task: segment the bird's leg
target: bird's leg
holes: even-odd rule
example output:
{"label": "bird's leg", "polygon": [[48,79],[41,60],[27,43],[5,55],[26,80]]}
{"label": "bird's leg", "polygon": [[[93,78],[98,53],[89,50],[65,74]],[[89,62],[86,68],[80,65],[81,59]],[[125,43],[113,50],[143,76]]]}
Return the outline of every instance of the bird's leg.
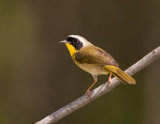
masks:
{"label": "bird's leg", "polygon": [[108,78],[108,82],[111,84],[112,84],[111,80],[112,74],[111,72]]}
{"label": "bird's leg", "polygon": [[91,85],[86,91],[86,92],[90,99],[91,99],[91,95],[90,90],[97,81],[97,75],[92,75],[94,80],[94,81]]}
{"label": "bird's leg", "polygon": [[[112,74],[111,72],[108,78],[108,81],[110,85],[112,84],[111,80]],[[106,82],[105,86],[107,87],[108,86]]]}

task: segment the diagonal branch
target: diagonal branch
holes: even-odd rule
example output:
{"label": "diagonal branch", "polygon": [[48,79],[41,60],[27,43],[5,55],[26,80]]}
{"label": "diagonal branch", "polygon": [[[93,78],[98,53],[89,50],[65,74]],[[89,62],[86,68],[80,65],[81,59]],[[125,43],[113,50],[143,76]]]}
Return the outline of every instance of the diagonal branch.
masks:
{"label": "diagonal branch", "polygon": [[[35,123],[38,124],[51,124],[59,120],[73,112],[78,109],[82,107],[91,102],[90,98],[85,94],[86,95],[84,95],[72,102],[56,111],[50,115],[41,120],[41,121]],[[160,57],[160,45],[159,47],[155,49],[148,54],[140,60],[126,70],[125,72],[129,74],[129,75],[133,75],[142,69],[147,66]],[[104,84],[96,88],[92,91],[91,92],[92,96],[92,100],[93,100],[99,97],[108,92],[118,85],[120,84],[120,83],[117,78],[113,78],[112,80],[112,84],[110,85],[109,83],[107,87],[104,86]]]}

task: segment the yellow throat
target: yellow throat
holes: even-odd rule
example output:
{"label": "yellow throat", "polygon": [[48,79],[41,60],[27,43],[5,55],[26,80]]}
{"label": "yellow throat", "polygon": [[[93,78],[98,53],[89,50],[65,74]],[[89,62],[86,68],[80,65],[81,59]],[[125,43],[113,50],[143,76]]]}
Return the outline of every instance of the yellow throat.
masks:
{"label": "yellow throat", "polygon": [[65,43],[65,44],[69,51],[71,56],[73,56],[74,53],[78,51],[75,49],[75,47],[68,43]]}

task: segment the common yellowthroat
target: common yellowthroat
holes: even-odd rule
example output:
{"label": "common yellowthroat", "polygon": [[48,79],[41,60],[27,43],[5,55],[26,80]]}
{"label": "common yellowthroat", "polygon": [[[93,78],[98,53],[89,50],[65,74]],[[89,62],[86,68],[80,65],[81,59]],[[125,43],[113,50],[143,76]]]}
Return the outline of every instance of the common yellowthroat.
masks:
{"label": "common yellowthroat", "polygon": [[108,80],[110,84],[111,82],[111,78],[112,74],[117,77],[120,81],[126,84],[134,84],[136,83],[135,79],[130,76],[120,69],[118,64],[111,55],[102,49],[96,46],[95,46],[86,39],[81,36],[77,35],[68,35],[66,39],[60,42],[61,43],[65,43],[65,44],[69,51],[72,58],[76,65],[82,69],[83,70],[89,73],[93,76],[94,81],[91,85],[86,91],[86,92],[90,98],[91,97],[90,90],[92,87],[97,81],[97,76],[103,74],[108,75],[106,74],[110,74]]}

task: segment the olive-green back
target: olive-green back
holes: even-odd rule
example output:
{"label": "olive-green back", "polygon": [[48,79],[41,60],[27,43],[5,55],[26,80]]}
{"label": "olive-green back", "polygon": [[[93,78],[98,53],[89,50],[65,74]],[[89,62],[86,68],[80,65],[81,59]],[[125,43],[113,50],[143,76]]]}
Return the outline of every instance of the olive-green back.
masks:
{"label": "olive-green back", "polygon": [[93,45],[88,46],[81,49],[77,52],[74,55],[75,60],[79,62],[80,63],[96,64],[101,65],[113,65],[118,66],[118,64],[110,54],[109,54],[105,51],[100,48]]}

